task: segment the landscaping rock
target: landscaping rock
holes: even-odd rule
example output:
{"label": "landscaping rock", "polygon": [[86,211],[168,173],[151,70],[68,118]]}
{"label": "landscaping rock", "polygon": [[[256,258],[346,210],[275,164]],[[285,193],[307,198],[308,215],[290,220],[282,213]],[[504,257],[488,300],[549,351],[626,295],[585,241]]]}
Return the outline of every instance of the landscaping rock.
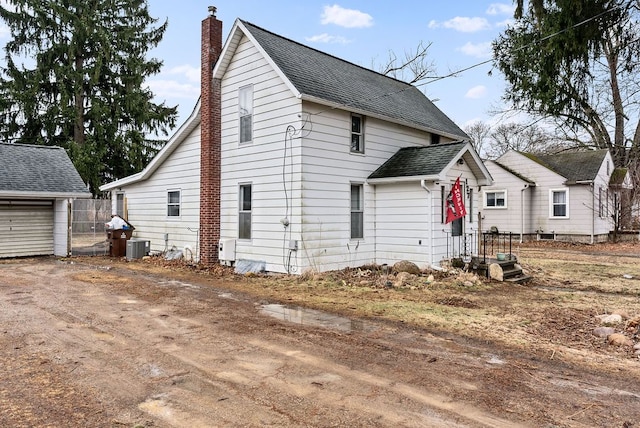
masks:
{"label": "landscaping rock", "polygon": [[639,351],[640,351],[640,342],[638,343],[636,343],[633,348],[634,350]]}
{"label": "landscaping rock", "polygon": [[622,318],[621,315],[617,314],[612,314],[606,315],[600,315],[596,317],[600,319],[601,324],[606,325],[614,325],[618,324],[622,322]]}
{"label": "landscaping rock", "polygon": [[395,263],[393,267],[394,271],[400,273],[406,272],[415,275],[417,275],[421,273],[420,269],[415,263],[408,261],[400,261],[396,263]]}
{"label": "landscaping rock", "polygon": [[502,268],[499,264],[495,263],[493,263],[489,265],[489,277],[498,281],[503,281],[504,279],[504,273]]}
{"label": "landscaping rock", "polygon": [[395,280],[393,284],[394,287],[401,287],[410,285],[411,280],[415,277],[413,274],[406,272],[401,272],[396,275],[396,276]]}
{"label": "landscaping rock", "polygon": [[611,312],[612,315],[620,315],[624,321],[630,318],[629,314],[626,310],[622,309],[616,309]]}
{"label": "landscaping rock", "polygon": [[596,337],[606,338],[610,335],[614,334],[616,330],[612,327],[597,327],[593,329],[593,335],[598,336]]}
{"label": "landscaping rock", "polygon": [[607,339],[608,344],[614,346],[629,346],[629,347],[634,345],[633,341],[627,337],[623,334],[619,333],[615,333],[608,336]]}

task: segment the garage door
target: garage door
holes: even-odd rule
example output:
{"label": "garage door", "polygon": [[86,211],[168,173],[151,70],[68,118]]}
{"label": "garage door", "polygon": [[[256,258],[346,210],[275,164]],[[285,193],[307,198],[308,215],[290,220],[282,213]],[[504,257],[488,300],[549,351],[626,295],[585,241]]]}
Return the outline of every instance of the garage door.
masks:
{"label": "garage door", "polygon": [[53,224],[53,202],[41,201],[28,202],[24,201],[0,201],[0,258],[41,255],[49,255],[54,253]]}

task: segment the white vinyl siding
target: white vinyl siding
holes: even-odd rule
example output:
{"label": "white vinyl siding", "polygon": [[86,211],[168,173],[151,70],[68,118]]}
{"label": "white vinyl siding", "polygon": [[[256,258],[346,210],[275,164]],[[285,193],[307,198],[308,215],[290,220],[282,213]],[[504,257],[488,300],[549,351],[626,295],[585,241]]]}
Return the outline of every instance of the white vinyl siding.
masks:
{"label": "white vinyl siding", "polygon": [[[149,179],[132,184],[122,188],[126,194],[126,209],[127,219],[135,228],[133,234],[134,238],[150,240],[152,252],[164,251],[173,247],[182,250],[187,249],[187,253],[195,254],[198,247],[198,238],[200,199],[200,127],[196,126],[174,150],[171,154],[158,168]],[[180,217],[168,217],[168,190],[180,189]]]}
{"label": "white vinyl siding", "polygon": [[7,257],[16,257],[54,254],[54,211],[52,201],[36,201],[32,202],[20,201],[15,202],[0,201],[0,243],[0,258]]}
{"label": "white vinyl siding", "polygon": [[[300,100],[296,98],[284,82],[247,38],[243,36],[221,82],[221,137],[221,240],[236,239],[236,259],[265,261],[267,270],[277,272],[286,272],[282,257],[283,248],[288,249],[288,239],[284,241],[282,219],[287,215],[290,222],[291,239],[299,239],[294,236],[300,229],[299,186],[300,138],[284,139],[286,128],[293,123],[299,129],[301,120],[297,115],[302,113]],[[252,144],[239,144],[239,88],[249,86],[253,87]],[[239,186],[249,181],[252,185],[251,212],[251,239],[239,239]],[[294,259],[303,251],[299,250],[292,258],[292,264],[296,264]],[[288,204],[289,212],[285,212]]]}
{"label": "white vinyl siding", "polygon": [[[381,264],[385,263],[391,265],[400,260],[411,260],[421,265],[428,264],[431,248],[430,238],[434,235],[428,231],[431,225],[436,224],[441,229],[439,214],[438,203],[432,203],[430,212],[429,193],[422,189],[418,183],[380,185],[376,185],[376,211],[375,215],[377,248],[377,263]],[[437,197],[434,202],[439,200],[439,192]]]}

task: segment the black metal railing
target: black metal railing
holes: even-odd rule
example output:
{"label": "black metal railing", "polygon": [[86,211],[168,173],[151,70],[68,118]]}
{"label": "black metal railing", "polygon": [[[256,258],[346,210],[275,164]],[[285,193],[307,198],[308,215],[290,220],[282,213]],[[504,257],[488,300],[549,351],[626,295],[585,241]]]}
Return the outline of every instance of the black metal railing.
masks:
{"label": "black metal railing", "polygon": [[475,231],[455,236],[450,233],[452,232],[445,231],[447,239],[447,259],[452,259],[456,258],[465,259],[469,259],[477,255],[477,232]]}
{"label": "black metal railing", "polygon": [[493,231],[482,232],[482,244],[481,253],[480,255],[482,263],[486,263],[488,258],[499,258],[498,254],[504,254],[505,260],[510,260],[513,256],[512,246],[514,234],[511,232],[501,233]]}

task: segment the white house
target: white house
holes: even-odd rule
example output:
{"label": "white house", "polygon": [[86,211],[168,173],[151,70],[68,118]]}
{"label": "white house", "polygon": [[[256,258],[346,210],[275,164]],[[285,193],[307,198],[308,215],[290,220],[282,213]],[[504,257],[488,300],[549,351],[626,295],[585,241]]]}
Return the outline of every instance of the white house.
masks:
{"label": "white house", "polygon": [[91,194],[63,148],[59,147],[0,143],[0,258],[7,257],[46,255],[66,256],[70,254],[70,219],[71,205],[76,198],[90,198]]}
{"label": "white house", "polygon": [[[472,251],[469,234],[476,232],[480,187],[491,183],[491,175],[467,140],[467,135],[414,86],[368,70],[282,37],[247,22],[237,19],[223,47],[221,22],[212,15],[203,21],[202,95],[192,115],[143,172],[102,186],[101,190],[112,191],[114,204],[136,227],[137,237],[151,240],[152,250],[187,247],[197,253],[203,263],[252,261],[264,265],[267,271],[299,273],[309,269],[323,271],[374,263],[391,264],[399,260],[411,260],[424,267],[434,265],[447,258]],[[461,176],[468,216],[451,224],[444,224],[444,202],[453,182]]]}
{"label": "white house", "polygon": [[[495,183],[482,189],[482,201],[483,229],[495,226],[501,232],[511,232],[519,235],[521,240],[534,239],[547,239],[586,242],[590,243],[606,241],[613,226],[614,203],[615,197],[610,183],[614,170],[612,158],[607,150],[597,150],[563,153],[551,155],[534,155],[511,150],[495,161],[487,161],[486,163]],[[627,176],[625,180],[629,184]]]}

